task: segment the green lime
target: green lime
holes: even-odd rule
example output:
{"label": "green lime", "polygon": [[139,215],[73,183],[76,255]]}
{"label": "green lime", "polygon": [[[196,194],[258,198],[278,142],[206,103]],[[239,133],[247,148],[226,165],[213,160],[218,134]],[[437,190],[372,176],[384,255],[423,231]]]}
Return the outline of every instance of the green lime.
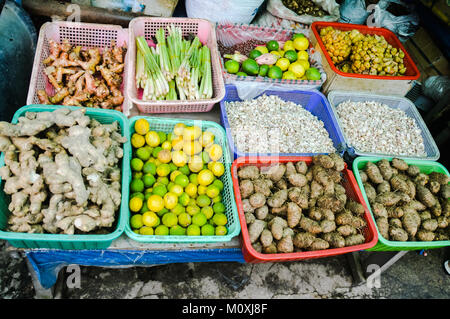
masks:
{"label": "green lime", "polygon": [[227,234],[227,228],[224,226],[217,226],[215,229],[215,235],[219,236],[223,236]]}
{"label": "green lime", "polygon": [[140,233],[139,229],[134,229],[133,232],[137,234],[141,234]]}
{"label": "green lime", "polygon": [[253,50],[249,53],[249,58],[254,59],[255,59],[263,54],[262,53],[262,52],[258,50],[255,49]]}
{"label": "green lime", "polygon": [[171,190],[169,189],[171,189],[173,185],[174,185],[176,184],[172,182],[169,182],[168,186],[167,184],[167,189]]}
{"label": "green lime", "polygon": [[165,185],[161,184],[160,185],[153,187],[153,189],[152,193],[156,195],[158,195],[162,197],[167,193],[167,189]]}
{"label": "green lime", "polygon": [[175,171],[179,168],[172,162],[169,163],[170,170],[171,174],[174,170]]}
{"label": "green lime", "polygon": [[153,235],[154,233],[154,231],[152,227],[144,226],[139,229],[139,234],[142,235]]}
{"label": "green lime", "polygon": [[135,179],[141,179],[143,175],[143,173],[141,172],[133,172],[132,174],[132,178]]}
{"label": "green lime", "polygon": [[131,182],[130,186],[130,190],[133,192],[142,192],[144,189],[144,182],[140,179],[133,179]]}
{"label": "green lime", "polygon": [[147,205],[147,203],[148,202],[144,201],[142,207],[139,212],[142,214],[143,214],[149,211],[149,209]]}
{"label": "green lime", "polygon": [[211,200],[208,196],[203,194],[204,195],[200,195],[196,198],[196,202],[199,207],[205,207],[210,205],[211,201]]}
{"label": "green lime", "polygon": [[280,67],[276,66],[272,66],[271,68],[270,66],[268,73],[268,77],[274,79],[281,79],[283,74],[283,73]]}
{"label": "green lime", "polygon": [[225,62],[225,67],[228,73],[233,74],[237,73],[239,70],[240,66],[238,62],[233,60],[229,60]]}
{"label": "green lime", "polygon": [[175,184],[177,184],[183,187],[183,188],[187,186],[189,184],[189,180],[188,176],[187,176],[183,174],[179,174],[175,179]]}
{"label": "green lime", "polygon": [[239,72],[235,74],[238,76],[249,76],[244,72]]}
{"label": "green lime", "polygon": [[141,192],[135,192],[130,195],[130,199],[132,199],[134,197],[138,197],[142,199],[143,200],[145,200],[145,195]]}
{"label": "green lime", "polygon": [[158,131],[157,134],[159,135],[160,141],[161,144],[167,140],[167,136],[166,133],[162,132],[163,131]]}
{"label": "green lime", "polygon": [[289,50],[284,53],[284,57],[288,59],[291,63],[296,61],[298,58],[297,52],[294,50]]}
{"label": "green lime", "polygon": [[194,174],[190,174],[189,177],[190,183],[194,184],[194,185],[198,186],[198,174],[192,173]]}
{"label": "green lime", "polygon": [[201,208],[201,213],[202,213],[207,217],[205,218],[210,219],[214,214],[213,208],[211,206],[208,206]]}
{"label": "green lime", "polygon": [[136,156],[143,161],[147,161],[150,157],[151,155],[151,151],[146,147],[141,147],[136,150]]}
{"label": "green lime", "polygon": [[157,212],[157,214],[160,218],[161,217],[165,214],[169,212],[169,211],[168,209],[164,207],[163,209]]}
{"label": "green lime", "polygon": [[201,233],[200,227],[196,225],[190,225],[189,227],[188,225],[187,231],[187,235],[190,236],[199,236]]}
{"label": "green lime", "polygon": [[212,184],[213,185],[218,187],[220,191],[223,191],[224,187],[224,185],[222,181],[218,179],[215,179]]}
{"label": "green lime", "polygon": [[218,196],[213,198],[212,200],[213,204],[218,203],[222,201],[222,197],[223,196],[219,195]]}
{"label": "green lime", "polygon": [[132,216],[130,220],[130,224],[132,228],[137,229],[141,228],[143,226],[142,215],[140,214],[136,214]]}
{"label": "green lime", "polygon": [[152,152],[152,156],[155,158],[157,158],[160,151],[163,150],[162,147],[158,146],[154,148]]}
{"label": "green lime", "polygon": [[155,177],[151,174],[145,174],[142,179],[144,183],[144,186],[147,188],[151,187],[156,181]]}
{"label": "green lime", "polygon": [[157,166],[156,171],[157,175],[161,177],[164,177],[169,175],[171,171],[170,172],[170,168],[169,164],[164,163]]}
{"label": "green lime", "polygon": [[187,213],[181,213],[178,217],[178,222],[181,226],[186,227],[190,225],[192,221],[192,216]]}
{"label": "green lime", "polygon": [[294,40],[299,37],[304,37],[306,36],[302,33],[296,33],[292,36],[292,40]]}
{"label": "green lime", "polygon": [[169,228],[167,226],[163,225],[160,225],[155,229],[154,234],[156,235],[160,235],[165,236],[169,235]]}
{"label": "green lime", "polygon": [[155,175],[156,173],[156,167],[155,163],[151,162],[146,162],[143,167],[143,173],[146,174],[150,174]]}
{"label": "green lime", "polygon": [[177,215],[171,212],[167,212],[169,213],[164,214],[162,218],[162,223],[168,227],[171,227],[177,224],[178,223],[178,219]]}
{"label": "green lime", "polygon": [[187,164],[186,164],[183,166],[178,168],[179,171],[183,174],[187,176],[189,176],[190,172],[189,168]]}
{"label": "green lime", "polygon": [[192,216],[192,224],[197,225],[200,227],[206,224],[207,220],[206,216],[202,213],[200,212]]}
{"label": "green lime", "polygon": [[203,163],[209,163],[211,160],[209,155],[208,152],[204,151],[201,154],[201,156]]}
{"label": "green lime", "polygon": [[216,197],[219,196],[220,192],[220,190],[217,186],[213,185],[209,185],[206,190],[206,195],[211,199]]}
{"label": "green lime", "polygon": [[224,213],[226,209],[224,204],[222,202],[218,202],[213,205],[213,209],[215,213],[220,213],[218,214]]}
{"label": "green lime", "polygon": [[179,225],[175,225],[170,228],[169,234],[171,235],[175,235],[182,236],[186,235],[186,229],[182,227]]}
{"label": "green lime", "polygon": [[209,224],[206,224],[201,227],[201,235],[204,236],[214,236],[215,232],[215,227]]}
{"label": "green lime", "polygon": [[219,213],[215,213],[217,214],[214,214],[213,218],[212,218],[215,225],[219,226],[223,226],[227,224],[227,218],[225,214]]}
{"label": "green lime", "polygon": [[279,47],[279,45],[277,41],[273,40],[272,40],[268,42],[267,42],[266,46],[269,52],[272,51],[278,51]]}
{"label": "green lime", "polygon": [[312,67],[308,69],[307,69],[305,74],[307,79],[310,80],[319,80],[321,79],[321,75],[318,69]]}
{"label": "green lime", "polygon": [[190,215],[192,216],[200,212],[200,207],[199,207],[196,205],[188,205],[186,208],[186,212]]}
{"label": "green lime", "polygon": [[160,176],[157,178],[157,182],[159,182],[159,183],[167,186],[169,184],[169,180],[167,176]]}
{"label": "green lime", "polygon": [[242,68],[245,73],[251,75],[257,75],[259,71],[259,66],[255,60],[249,58],[242,63]]}
{"label": "green lime", "polygon": [[190,197],[187,193],[183,192],[179,197],[178,200],[181,205],[185,207],[186,206],[188,205],[190,201]]}
{"label": "green lime", "polygon": [[133,158],[131,161],[131,167],[133,171],[141,171],[144,165],[143,161],[139,158]]}
{"label": "green lime", "polygon": [[261,65],[259,69],[259,76],[265,77],[267,75],[269,68],[269,66],[267,65]]}
{"label": "green lime", "polygon": [[184,206],[179,203],[177,203],[174,208],[173,207],[170,211],[178,216],[183,213],[185,213],[186,210]]}

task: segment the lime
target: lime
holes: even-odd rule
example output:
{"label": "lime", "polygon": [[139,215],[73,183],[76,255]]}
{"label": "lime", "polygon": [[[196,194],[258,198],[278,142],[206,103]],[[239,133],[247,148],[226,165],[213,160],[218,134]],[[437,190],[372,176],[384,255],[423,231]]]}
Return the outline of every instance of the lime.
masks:
{"label": "lime", "polygon": [[305,70],[308,70],[310,67],[310,63],[306,60],[303,59],[299,59],[297,62],[303,66]]}
{"label": "lime", "polygon": [[160,143],[164,143],[167,139],[167,137],[166,133],[162,132],[163,131],[158,131],[157,133],[159,137],[160,141]]}
{"label": "lime", "polygon": [[307,52],[308,51],[303,50],[302,51],[298,51],[297,55],[299,60],[303,59],[304,60],[309,60],[309,56]]}
{"label": "lime", "polygon": [[184,190],[187,195],[191,197],[196,197],[197,195],[197,186],[192,183],[189,183],[185,188]]}
{"label": "lime", "polygon": [[201,185],[206,186],[212,183],[214,179],[214,175],[211,171],[207,169],[204,169],[200,171],[198,175],[198,183]]}
{"label": "lime", "polygon": [[177,169],[183,174],[187,176],[191,173],[190,172],[189,168],[187,164],[186,164],[182,166]]}
{"label": "lime", "polygon": [[170,211],[178,216],[183,213],[185,213],[185,207],[184,207],[179,203],[177,203],[174,208],[173,207]]}
{"label": "lime", "polygon": [[168,190],[173,193],[177,196],[181,196],[182,192],[183,194],[184,188],[177,184],[175,184],[170,187],[168,187]]}
{"label": "lime", "polygon": [[182,135],[183,132],[186,126],[184,123],[178,123],[174,126],[173,133],[178,136]]}
{"label": "lime", "polygon": [[224,185],[222,181],[218,179],[215,179],[213,183],[211,184],[217,186],[221,192],[224,188]]}
{"label": "lime", "polygon": [[151,187],[156,181],[155,177],[151,174],[145,174],[142,179],[144,183],[144,186],[147,188]]}
{"label": "lime", "polygon": [[164,201],[162,197],[158,195],[151,195],[147,201],[147,205],[150,210],[156,212],[158,212],[164,208]]}
{"label": "lime", "polygon": [[244,72],[237,72],[236,75],[239,76],[246,76],[248,75]]}
{"label": "lime", "polygon": [[170,171],[171,173],[177,170],[179,168],[172,162],[168,163],[169,165]]}
{"label": "lime", "polygon": [[145,145],[145,138],[143,136],[136,133],[133,133],[131,139],[131,143],[134,148],[139,148]]}
{"label": "lime", "polygon": [[196,204],[200,207],[205,207],[210,205],[211,203],[211,199],[206,195],[199,195],[196,199]]}
{"label": "lime", "polygon": [[167,188],[168,183],[169,185],[169,180],[167,176],[160,176],[157,178],[157,182],[159,182],[161,184],[165,185]]}
{"label": "lime", "polygon": [[206,194],[206,191],[207,187],[203,185],[198,185],[197,189],[197,193],[198,195],[202,195]]}
{"label": "lime", "polygon": [[163,225],[160,225],[155,229],[154,234],[157,235],[165,236],[169,235],[169,228],[167,226]]}
{"label": "lime", "polygon": [[192,221],[191,215],[190,215],[186,213],[181,213],[178,217],[178,222],[181,226],[186,227],[190,225]]}
{"label": "lime", "polygon": [[149,130],[150,125],[146,119],[141,118],[141,119],[136,120],[135,124],[134,125],[135,132],[141,135],[145,135]]}
{"label": "lime", "polygon": [[222,197],[223,196],[219,195],[218,196],[213,198],[212,200],[213,204],[217,203],[222,201]]}
{"label": "lime", "polygon": [[131,167],[133,171],[141,171],[144,165],[143,161],[141,159],[137,158],[133,158],[131,161]]}
{"label": "lime", "polygon": [[186,232],[188,236],[199,236],[201,233],[200,227],[196,225],[190,225],[189,227],[188,225],[187,231],[188,232]]}
{"label": "lime", "polygon": [[217,226],[215,229],[215,235],[219,236],[223,236],[227,234],[227,228],[224,226]]}
{"label": "lime", "polygon": [[190,183],[195,184],[193,185],[198,185],[198,174],[192,173],[194,174],[190,174],[189,177]]}
{"label": "lime", "polygon": [[200,227],[206,224],[207,220],[206,216],[203,213],[199,212],[200,213],[196,213],[193,217],[192,215],[192,224],[194,225],[198,225]]}
{"label": "lime", "polygon": [[225,214],[219,213],[215,213],[217,214],[214,214],[213,218],[212,218],[215,225],[220,226],[225,226],[227,223],[227,218]]}
{"label": "lime", "polygon": [[154,212],[148,211],[142,215],[142,221],[145,226],[151,227],[155,227],[159,225],[160,223],[160,219]]}
{"label": "lime", "polygon": [[309,40],[305,37],[298,37],[294,39],[293,42],[295,49],[299,51],[306,50],[308,49],[309,45]]}
{"label": "lime", "polygon": [[187,206],[189,203],[190,199],[189,195],[185,192],[183,192],[179,197],[178,199],[179,203],[183,206]]}
{"label": "lime", "polygon": [[153,194],[157,195],[161,197],[162,197],[167,193],[167,189],[165,185],[161,184],[160,185],[153,187]]}
{"label": "lime", "polygon": [[267,75],[269,68],[269,66],[267,65],[261,65],[259,69],[259,76],[265,77]]}
{"label": "lime", "polygon": [[145,199],[145,195],[141,192],[135,192],[130,195],[130,199],[134,198],[135,197],[141,198],[143,200]]}
{"label": "lime", "polygon": [[153,228],[146,226],[144,226],[139,229],[139,234],[142,235],[153,235],[154,233],[154,232]]}
{"label": "lime", "polygon": [[217,197],[220,193],[220,189],[216,186],[214,185],[210,185],[207,187],[206,194],[210,199]]}
{"label": "lime", "polygon": [[182,174],[176,176],[174,183],[183,187],[183,188],[187,186],[189,183],[189,179],[186,175]]}
{"label": "lime", "polygon": [[283,71],[287,70],[290,64],[290,61],[286,58],[279,58],[281,59],[277,60],[276,65],[277,66]]}
{"label": "lime", "polygon": [[134,229],[133,232],[137,234],[140,234],[140,230],[138,229]]}
{"label": "lime", "polygon": [[169,175],[170,173],[170,166],[166,163],[157,166],[156,170],[156,174],[161,177],[164,177]]}
{"label": "lime", "polygon": [[132,178],[135,179],[141,179],[143,177],[143,173],[141,172],[133,172],[132,174]]}
{"label": "lime", "polygon": [[296,80],[297,79],[295,75],[292,71],[287,71],[283,73],[282,79],[292,80]]}
{"label": "lime", "polygon": [[295,50],[294,46],[293,45],[293,41],[289,40],[285,42],[283,48],[284,51],[286,52],[290,50]]}
{"label": "lime", "polygon": [[169,234],[172,235],[177,235],[182,236],[186,235],[186,229],[182,227],[179,225],[175,225],[170,228]]}
{"label": "lime", "polygon": [[298,59],[298,55],[296,51],[294,50],[289,50],[284,53],[284,58],[287,58],[291,63],[296,61]]}
{"label": "lime", "polygon": [[188,205],[186,208],[186,212],[190,215],[192,216],[200,212],[200,207],[199,207],[196,205]]}
{"label": "lime", "polygon": [[305,35],[302,33],[296,33],[292,36],[292,40],[296,40],[295,39],[300,37],[301,38],[305,38]]}
{"label": "lime", "polygon": [[255,59],[263,54],[262,53],[262,52],[258,50],[255,49],[250,52],[248,57],[251,59]]}
{"label": "lime", "polygon": [[166,141],[162,143],[161,146],[164,149],[166,149],[170,151],[172,149],[172,145],[171,142],[167,141]]}
{"label": "lime", "polygon": [[158,212],[156,212],[159,217],[160,217],[169,212],[169,211],[168,209],[164,207],[163,209]]}
{"label": "lime", "polygon": [[318,69],[312,67],[305,71],[307,72],[305,73],[308,80],[319,80],[321,79],[321,75]]}
{"label": "lime", "polygon": [[214,203],[213,208],[214,212],[219,214],[223,214],[224,213],[226,209],[224,204],[221,202],[216,202],[218,203]]}
{"label": "lime", "polygon": [[216,177],[220,177],[224,174],[225,168],[223,164],[224,163],[218,162],[213,162],[210,166],[210,168],[209,168]]}
{"label": "lime", "polygon": [[283,74],[281,68],[277,66],[272,66],[271,68],[270,66],[268,73],[268,77],[274,79],[281,79]]}
{"label": "lime", "polygon": [[188,205],[191,206],[197,206],[196,201],[196,199],[195,198],[191,198],[189,201]]}
{"label": "lime", "polygon": [[154,148],[152,152],[152,156],[155,158],[157,158],[160,151],[163,150],[162,147],[158,146]]}
{"label": "lime", "polygon": [[169,192],[165,194],[163,200],[164,198],[164,207],[170,210],[171,209],[172,209],[177,205],[178,201],[178,196],[171,192]]}
{"label": "lime", "polygon": [[289,66],[289,71],[292,71],[297,78],[301,78],[305,73],[305,69],[298,61],[293,63]]}
{"label": "lime", "polygon": [[152,162],[146,162],[144,165],[142,170],[144,174],[150,174],[155,175],[156,173],[156,165]]}
{"label": "lime", "polygon": [[259,71],[259,66],[257,63],[254,59],[249,58],[242,63],[242,68],[245,73],[251,75],[257,75]]}
{"label": "lime", "polygon": [[201,156],[203,163],[209,163],[211,159],[210,158],[208,152],[204,151],[201,154]]}
{"label": "lime", "polygon": [[[161,163],[168,164],[171,160],[171,155],[172,157],[171,151],[170,151],[166,149],[163,149],[158,153],[157,158]],[[170,164],[169,166],[169,171],[170,169]],[[176,170],[176,165],[175,168]]]}
{"label": "lime", "polygon": [[143,199],[142,199],[139,197],[134,197],[130,199],[129,203],[129,207],[132,212],[139,212],[141,209],[143,205]]}
{"label": "lime", "polygon": [[142,192],[144,189],[144,182],[140,179],[133,179],[131,182],[130,186],[130,190],[133,192]]}
{"label": "lime", "polygon": [[180,168],[184,167],[185,165],[187,168],[186,162],[187,164],[188,158],[187,156],[182,150],[172,151],[172,160],[173,164]]}
{"label": "lime", "polygon": [[151,154],[150,147],[141,147],[136,150],[136,156],[143,161],[147,161],[150,158]]}
{"label": "lime", "polygon": [[211,206],[208,206],[201,208],[200,212],[204,214],[208,220],[209,219],[214,215],[214,212]]}
{"label": "lime", "polygon": [[273,40],[272,40],[268,42],[267,42],[266,46],[269,52],[270,51],[277,51],[279,49],[279,45],[277,41]]}
{"label": "lime", "polygon": [[183,175],[182,174],[180,171],[176,170],[170,173],[170,181],[174,182],[176,177],[179,175]]}
{"label": "lime", "polygon": [[201,235],[204,236],[214,236],[215,232],[215,227],[209,224],[206,224],[201,227]]}
{"label": "lime", "polygon": [[142,215],[140,214],[136,214],[132,216],[130,220],[130,224],[132,228],[137,229],[141,228],[143,225],[142,219]]}
{"label": "lime", "polygon": [[256,47],[255,46],[255,50],[257,50],[261,52],[263,54],[265,54],[269,52],[269,51],[266,46],[261,45]]}
{"label": "lime", "polygon": [[164,214],[162,218],[162,222],[164,226],[171,227],[177,225],[178,221],[178,219],[177,215],[171,212],[167,212],[169,213]]}
{"label": "lime", "polygon": [[240,66],[238,62],[233,60],[229,60],[225,62],[225,67],[228,73],[233,74],[237,73],[239,70]]}

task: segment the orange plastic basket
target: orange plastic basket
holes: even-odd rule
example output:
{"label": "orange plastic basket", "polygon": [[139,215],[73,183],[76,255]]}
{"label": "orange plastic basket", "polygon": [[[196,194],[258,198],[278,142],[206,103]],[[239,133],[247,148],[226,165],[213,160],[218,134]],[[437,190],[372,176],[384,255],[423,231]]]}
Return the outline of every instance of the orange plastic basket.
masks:
{"label": "orange plastic basket", "polygon": [[301,161],[305,161],[309,166],[312,162],[312,156],[293,156],[279,157],[275,156],[259,157],[240,157],[235,160],[232,165],[232,176],[236,201],[241,227],[241,234],[242,250],[244,258],[247,262],[253,263],[276,262],[280,262],[329,257],[371,248],[377,244],[378,236],[375,224],[368,209],[354,176],[351,170],[347,169],[347,165],[342,173],[343,177],[342,185],[345,187],[347,196],[363,205],[365,210],[364,217],[368,225],[363,229],[363,234],[366,240],[364,244],[340,248],[336,248],[314,251],[288,253],[268,254],[258,253],[252,246],[250,240],[241,197],[237,172],[238,168],[249,165],[255,165],[259,167],[266,166],[277,163],[283,163]]}

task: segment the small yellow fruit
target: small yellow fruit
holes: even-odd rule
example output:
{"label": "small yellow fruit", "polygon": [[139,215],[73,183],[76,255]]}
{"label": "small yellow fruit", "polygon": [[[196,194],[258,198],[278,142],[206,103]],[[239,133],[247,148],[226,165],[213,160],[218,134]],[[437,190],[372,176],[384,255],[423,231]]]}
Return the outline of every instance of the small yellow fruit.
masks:
{"label": "small yellow fruit", "polygon": [[131,143],[134,148],[139,148],[143,146],[144,146],[145,142],[145,138],[143,136],[136,133],[134,133],[131,138]]}
{"label": "small yellow fruit", "polygon": [[276,55],[280,57],[283,56],[279,53],[281,52],[275,51],[270,51],[270,53]]}
{"label": "small yellow fruit", "polygon": [[208,165],[208,167],[213,173],[216,177],[219,177],[223,175],[225,170],[223,163],[219,162],[212,162],[212,164],[210,165]]}
{"label": "small yellow fruit", "polygon": [[288,70],[289,71],[284,72],[282,78],[282,79],[295,80],[297,79],[294,73],[293,72]]}
{"label": "small yellow fruit", "polygon": [[166,141],[162,143],[161,147],[166,150],[170,150],[169,151],[172,149],[172,145],[171,142],[167,141]]}
{"label": "small yellow fruit", "polygon": [[284,51],[293,50],[295,49],[293,43],[293,41],[289,40],[285,42],[283,48]]}
{"label": "small yellow fruit", "polygon": [[202,132],[200,127],[196,126],[191,126],[193,127],[186,127],[183,132],[183,136],[184,140],[192,141],[193,140],[197,139],[201,136]]}
{"label": "small yellow fruit", "polygon": [[172,152],[172,161],[177,167],[181,167],[185,165],[187,162],[188,158],[186,154],[182,151],[181,150],[177,150]]}
{"label": "small yellow fruit", "polygon": [[212,183],[214,179],[214,175],[211,171],[207,169],[204,169],[200,171],[198,175],[198,181],[200,185],[207,186]]}
{"label": "small yellow fruit", "polygon": [[209,156],[212,161],[219,161],[221,158],[223,154],[223,151],[220,145],[216,144],[214,144],[209,148],[208,152]]}
{"label": "small yellow fruit", "polygon": [[139,212],[141,209],[143,205],[143,200],[141,198],[137,197],[133,197],[130,201],[129,203],[129,207],[132,212]]}
{"label": "small yellow fruit", "polygon": [[180,171],[177,170],[173,171],[170,175],[170,181],[175,182],[175,178],[179,175],[182,174]]}
{"label": "small yellow fruit", "polygon": [[307,60],[301,59],[296,62],[300,64],[304,67],[305,71],[309,69],[310,68],[310,64]]}
{"label": "small yellow fruit", "polygon": [[165,149],[164,149],[159,152],[157,157],[160,162],[163,163],[169,163],[171,160],[171,152],[169,150]]}
{"label": "small yellow fruit", "polygon": [[203,168],[203,162],[201,157],[197,155],[196,155],[192,157],[191,156],[188,166],[191,172],[197,173],[198,172]]}
{"label": "small yellow fruit", "polygon": [[172,140],[172,149],[176,151],[181,150],[183,148],[184,142],[182,137],[180,135]]}
{"label": "small yellow fruit", "polygon": [[191,183],[189,183],[185,188],[185,192],[192,198],[196,197],[197,193],[197,186],[195,184]]}
{"label": "small yellow fruit", "polygon": [[289,71],[292,71],[295,75],[297,78],[301,78],[305,73],[305,69],[304,68],[300,63],[296,62],[294,63],[292,63],[289,67]]}
{"label": "small yellow fruit", "polygon": [[200,143],[197,141],[187,141],[185,140],[183,144],[183,151],[188,155],[192,156],[201,152],[202,151],[202,147]]}
{"label": "small yellow fruit", "polygon": [[213,133],[208,131],[204,131],[202,135],[202,146],[205,147],[209,146],[210,145],[214,142],[215,137]]}
{"label": "small yellow fruit", "polygon": [[305,37],[296,37],[298,38],[294,39],[293,43],[296,50],[301,51],[307,50],[309,46],[309,40]]}
{"label": "small yellow fruit", "polygon": [[142,118],[140,119],[138,119],[135,123],[134,128],[136,132],[137,133],[141,135],[145,135],[149,130],[149,125],[148,121]]}
{"label": "small yellow fruit", "polygon": [[297,54],[298,61],[299,60],[309,60],[309,56],[307,52],[308,51],[299,51]]}
{"label": "small yellow fruit", "polygon": [[162,197],[158,195],[152,195],[148,198],[147,202],[147,206],[150,210],[154,212],[158,212],[162,210],[164,207],[164,201]]}
{"label": "small yellow fruit", "polygon": [[169,209],[169,210],[175,207],[178,202],[178,196],[175,194],[171,192],[169,192],[164,195],[164,200],[165,208]]}
{"label": "small yellow fruit", "polygon": [[283,71],[287,70],[290,64],[290,61],[286,58],[281,58],[276,62],[276,66],[281,67],[279,68]]}
{"label": "small yellow fruit", "polygon": [[182,136],[184,130],[186,126],[184,123],[178,123],[174,126],[173,133],[178,136]]}
{"label": "small yellow fruit", "polygon": [[160,138],[156,131],[149,131],[145,136],[145,140],[148,145],[152,147],[155,147],[159,145],[160,143]]}

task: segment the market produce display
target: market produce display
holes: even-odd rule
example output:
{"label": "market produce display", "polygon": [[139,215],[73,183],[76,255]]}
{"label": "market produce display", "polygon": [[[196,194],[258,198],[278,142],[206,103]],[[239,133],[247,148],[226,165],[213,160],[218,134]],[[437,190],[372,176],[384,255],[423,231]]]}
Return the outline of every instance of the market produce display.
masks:
{"label": "market produce display", "polygon": [[267,166],[246,165],[239,168],[237,172],[243,210],[248,229],[249,237],[253,247],[256,251],[269,254],[302,251],[321,250],[362,244],[366,241],[362,231],[367,224],[364,218],[365,209],[363,205],[347,197],[345,188],[341,185],[342,179],[341,173],[345,166],[343,159],[336,153],[328,155],[318,155],[313,157],[313,163],[309,165],[303,161],[272,164]]}
{"label": "market produce display", "polygon": [[12,197],[9,206],[10,215],[7,230],[13,232],[74,234],[79,233],[108,232],[115,222],[117,212],[121,202],[121,174],[120,163],[123,156],[122,145],[127,139],[121,135],[119,126],[117,122],[105,125],[85,115],[86,109],[71,110],[67,108],[60,108],[52,112],[27,112],[25,116],[20,117],[17,124],[0,121],[0,151],[4,152],[5,166],[0,168],[0,176],[4,183],[4,192]]}
{"label": "market produce display", "polygon": [[388,154],[396,156],[415,156],[422,157],[426,156],[424,141],[421,130],[415,120],[407,115],[402,109],[394,109],[385,104],[374,101],[358,102],[345,101],[336,106],[336,112],[342,128],[348,140],[349,146],[355,148],[361,152],[365,152],[383,154]]}
{"label": "market produce display", "polygon": [[45,69],[45,74],[55,93],[49,96],[46,90],[39,90],[37,94],[41,104],[65,105],[70,106],[84,106],[89,107],[120,110],[124,100],[124,97],[121,91],[121,87],[123,79],[124,64],[124,60],[126,52],[126,47],[118,47],[113,40],[109,48],[88,48],[80,46],[71,45],[67,39],[63,40],[61,44],[49,39],[49,55],[43,62]]}
{"label": "market produce display", "polygon": [[355,29],[348,31],[341,31],[330,26],[320,29],[320,37],[333,63],[343,72],[371,75],[388,76],[401,76],[405,74],[407,69],[404,63],[405,54],[401,49],[393,47],[382,35],[377,35],[363,34],[359,31]]}
{"label": "market produce display", "polygon": [[169,134],[159,131],[150,130],[150,125],[146,119],[138,119],[134,126],[135,132],[132,136],[131,141],[133,148],[133,158],[131,162],[133,177],[130,186],[131,193],[129,207],[132,214],[130,224],[135,233],[143,235],[222,236],[227,234],[227,218],[221,194],[224,186],[220,178],[225,173],[225,165],[221,162],[223,151],[221,146],[215,143],[215,137],[213,133],[207,130],[203,131],[199,126],[187,126],[182,123],[178,123]]}
{"label": "market produce display", "polygon": [[198,37],[191,34],[183,38],[181,28],[171,25],[167,27],[167,37],[164,29],[160,27],[155,36],[156,43],[151,40],[147,41],[144,36],[136,37],[136,45],[137,49],[136,58],[136,87],[143,90],[142,101],[161,100],[190,100],[209,99],[213,96],[211,61],[211,52],[207,45],[202,45]]}
{"label": "market produce display", "polygon": [[449,240],[450,236],[450,178],[445,174],[434,172],[428,174],[422,173],[417,165],[409,165],[402,159],[395,158],[390,161],[385,158],[375,163],[368,162],[365,168],[359,172],[373,214],[380,234],[387,240],[396,241],[432,241]]}
{"label": "market produce display", "polygon": [[259,42],[255,40],[249,40],[227,48],[219,42],[219,50],[225,60],[224,67],[228,73],[240,76],[258,76],[276,79],[301,80],[321,80],[321,75],[318,69],[311,66],[308,51],[309,45],[309,41],[307,37],[301,33],[293,34],[291,39],[287,41],[280,41],[272,40],[265,43]]}
{"label": "market produce display", "polygon": [[226,113],[232,136],[235,147],[242,153],[332,153],[336,151],[323,122],[303,107],[295,103],[282,100],[280,97],[273,95],[262,95],[256,99],[232,102],[225,102]]}
{"label": "market produce display", "polygon": [[328,14],[328,13],[315,3],[313,1],[309,0],[282,0],[283,5],[285,6],[299,15],[304,15],[302,14],[311,15],[317,17],[322,17]]}

